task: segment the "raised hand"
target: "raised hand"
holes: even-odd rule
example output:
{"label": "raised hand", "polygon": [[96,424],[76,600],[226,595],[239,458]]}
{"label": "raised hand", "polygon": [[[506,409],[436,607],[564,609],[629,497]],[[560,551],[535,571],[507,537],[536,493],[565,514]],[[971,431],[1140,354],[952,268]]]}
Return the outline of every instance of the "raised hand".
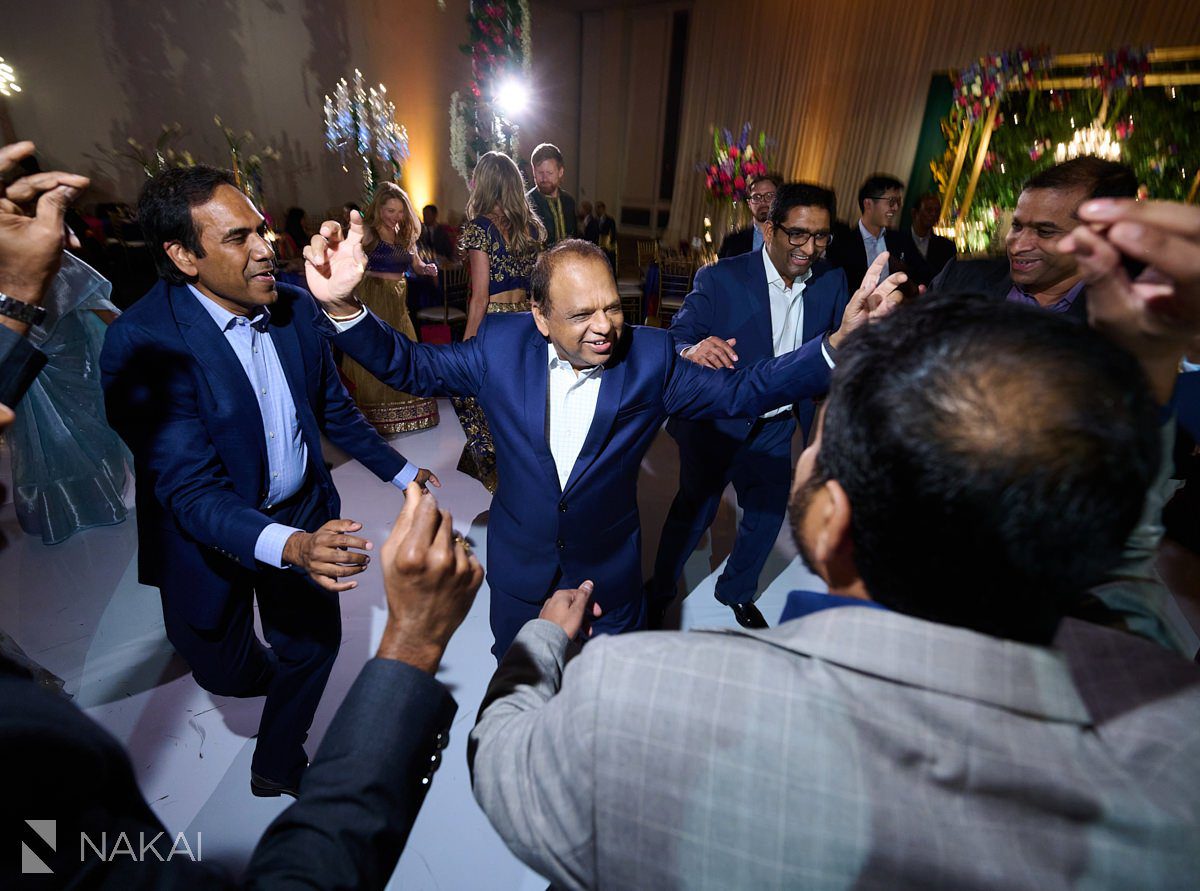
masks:
{"label": "raised hand", "polygon": [[[1169,399],[1179,361],[1200,335],[1200,208],[1173,202],[1140,202],[1118,199],[1098,199],[1085,202],[1078,211],[1083,224],[1059,241],[1059,250],[1074,252],[1087,288],[1089,323],[1140,359],[1160,402]],[[1121,261],[1123,255],[1148,265],[1132,279]]]}
{"label": "raised hand", "polygon": [[[71,203],[89,184],[88,177],[57,171],[50,171],[23,177],[0,189],[0,291],[20,301],[38,303],[59,268],[66,239],[64,215]],[[29,141],[0,147],[0,181],[14,170],[21,159],[34,153],[34,144]]]}
{"label": "raised hand", "polygon": [[880,254],[868,269],[858,288],[848,303],[838,330],[830,335],[830,345],[836,349],[840,347],[846,336],[862,326],[885,316],[893,310],[903,299],[898,287],[909,278],[903,271],[892,274],[880,281],[880,276],[887,267],[889,255],[886,251]]}
{"label": "raised hand", "polygon": [[414,482],[405,490],[405,504],[381,551],[389,618],[377,655],[406,662],[431,673],[435,671],[449,639],[467,614],[483,578],[483,569],[466,541],[453,530],[453,522],[450,513],[439,509],[435,498]]}
{"label": "raised hand", "polygon": [[362,247],[364,231],[362,216],[356,211],[351,211],[349,231],[343,236],[341,225],[335,221],[325,221],[304,250],[306,282],[313,295],[330,315],[341,316],[352,314],[361,308],[352,294],[362,280],[366,269],[366,257]]}
{"label": "raised hand", "polygon": [[693,362],[707,367],[732,369],[738,357],[733,348],[736,343],[736,338],[731,338],[727,341],[715,336],[710,336],[684,352],[683,357]]}
{"label": "raised hand", "polygon": [[[587,615],[597,618],[603,613],[599,604],[591,603],[593,584],[590,580],[583,582],[578,589],[561,589],[553,593],[543,606],[538,617],[552,622],[560,626],[571,640],[577,637],[584,626]],[[590,637],[591,631],[589,626],[588,631]]]}
{"label": "raised hand", "polygon": [[296,532],[290,536],[284,547],[283,560],[285,564],[297,566],[305,570],[317,585],[329,591],[340,592],[357,587],[356,581],[343,582],[338,580],[363,572],[371,559],[365,552],[374,547],[370,541],[352,534],[361,530],[362,525],[356,521],[344,519],[329,520],[314,533]]}

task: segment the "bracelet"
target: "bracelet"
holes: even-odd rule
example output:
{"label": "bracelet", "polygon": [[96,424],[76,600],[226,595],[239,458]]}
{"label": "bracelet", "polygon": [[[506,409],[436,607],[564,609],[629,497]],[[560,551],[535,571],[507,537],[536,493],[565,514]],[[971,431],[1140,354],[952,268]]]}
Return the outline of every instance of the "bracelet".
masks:
{"label": "bracelet", "polygon": [[361,301],[355,296],[355,301],[358,307],[356,311],[346,316],[335,316],[330,313],[326,312],[326,314],[332,321],[342,323],[350,321],[359,317],[364,312],[365,308]]}
{"label": "bracelet", "polygon": [[23,302],[0,291],[0,315],[13,319],[21,323],[32,325],[40,324],[45,318],[47,313],[45,308],[34,304]]}

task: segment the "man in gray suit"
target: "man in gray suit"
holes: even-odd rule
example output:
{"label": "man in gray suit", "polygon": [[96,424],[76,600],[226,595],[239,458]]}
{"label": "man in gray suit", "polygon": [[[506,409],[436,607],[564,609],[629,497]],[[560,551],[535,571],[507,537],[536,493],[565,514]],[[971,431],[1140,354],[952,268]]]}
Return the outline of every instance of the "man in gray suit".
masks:
{"label": "man in gray suit", "polygon": [[[1169,399],[1179,354],[1200,328],[1200,207],[1107,201],[1084,204],[1081,225],[1063,247],[1076,253],[1091,292],[1093,319],[1123,350],[1093,330],[1030,307],[978,298],[923,299],[862,332],[841,350],[823,420],[798,466],[789,511],[799,549],[831,594],[794,594],[776,630],[642,634],[595,641],[568,665],[572,641],[582,629],[591,586],[557,593],[519,635],[493,678],[470,744],[476,798],[514,853],[560,888],[808,888],[1183,887],[1200,874],[1200,668],[1134,635],[1064,617],[1117,563],[1160,464],[1159,406]],[[1157,264],[1132,283],[1119,266],[1121,251]]]}

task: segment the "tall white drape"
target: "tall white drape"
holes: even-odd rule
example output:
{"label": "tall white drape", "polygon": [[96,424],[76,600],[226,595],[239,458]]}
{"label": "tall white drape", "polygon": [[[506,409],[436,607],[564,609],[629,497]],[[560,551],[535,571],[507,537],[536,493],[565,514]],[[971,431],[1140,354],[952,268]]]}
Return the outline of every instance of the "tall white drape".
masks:
{"label": "tall white drape", "polygon": [[1016,0],[1012,2],[976,2],[972,0],[910,0],[904,3],[779,0],[695,0],[691,24],[677,169],[668,241],[699,235],[705,208],[702,176],[694,168],[709,156],[713,124],[736,130],[746,120],[778,141],[772,164],[787,177],[824,183],[837,190],[839,215],[853,219],[857,185],[872,172],[887,172],[906,179],[915,155],[931,73],[959,67],[990,51],[1045,44],[1054,53],[1098,52],[1124,45],[1178,46],[1200,44],[1200,6],[1193,0],[1142,0],[1135,2]]}

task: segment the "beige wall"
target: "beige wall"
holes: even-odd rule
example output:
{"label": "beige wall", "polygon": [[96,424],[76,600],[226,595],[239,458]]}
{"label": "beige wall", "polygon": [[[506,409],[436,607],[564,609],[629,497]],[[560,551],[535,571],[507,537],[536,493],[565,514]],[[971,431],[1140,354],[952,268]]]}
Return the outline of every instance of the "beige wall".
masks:
{"label": "beige wall", "polygon": [[[246,129],[283,151],[283,160],[265,167],[267,206],[276,213],[297,202],[316,215],[359,196],[361,180],[353,166],[348,174],[324,147],[322,97],[357,65],[370,83],[384,82],[409,135],[412,154],[403,179],[416,203],[438,202],[447,218],[463,211],[467,188],[449,163],[448,108],[451,91],[466,88],[470,61],[458,48],[466,39],[467,0],[447,0],[444,13],[433,0],[348,0],[265,0],[164,4],[111,0],[84,3],[48,0],[7,6],[4,35],[20,35],[20,41],[0,39],[0,51],[16,68],[25,91],[0,108],[0,118],[15,137],[35,139],[44,165],[87,172],[96,184],[84,202],[133,198],[144,177],[132,163],[107,163],[96,145],[123,148],[128,137],[152,144],[163,123],[180,122],[186,132],[178,144],[208,163],[229,163],[223,136],[212,122],[215,113],[239,132]],[[579,172],[579,16],[552,3],[534,2],[533,21],[535,102],[521,120],[523,153],[543,138],[557,143],[567,156],[567,188],[575,190]]]}

